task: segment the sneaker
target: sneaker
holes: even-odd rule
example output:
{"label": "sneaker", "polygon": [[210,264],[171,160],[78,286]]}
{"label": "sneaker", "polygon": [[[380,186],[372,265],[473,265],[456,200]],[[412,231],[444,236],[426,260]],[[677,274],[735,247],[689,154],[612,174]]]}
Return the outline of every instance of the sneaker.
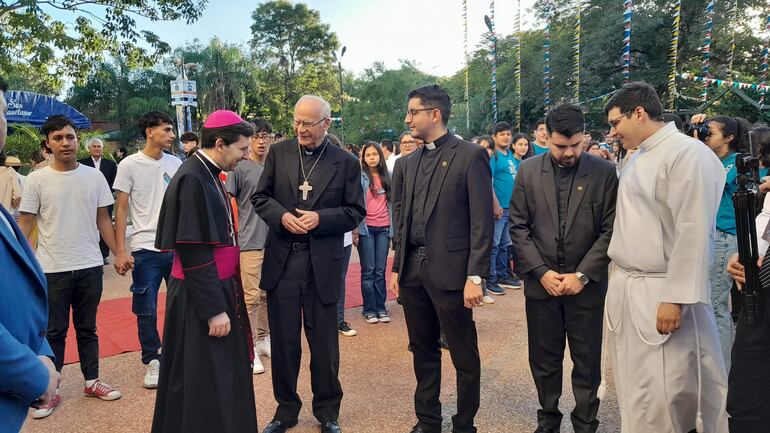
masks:
{"label": "sneaker", "polygon": [[521,280],[517,277],[509,277],[502,280],[497,283],[501,286],[503,286],[514,289],[521,289],[522,285]]}
{"label": "sneaker", "polygon": [[96,397],[100,399],[105,401],[109,401],[116,400],[122,397],[122,393],[119,391],[114,389],[106,383],[101,381],[100,379],[96,379],[94,383],[90,386],[85,386],[83,392],[85,396],[92,397]]}
{"label": "sneaker", "polygon": [[160,364],[159,360],[152,360],[147,366],[147,371],[143,383],[143,387],[149,389],[154,389],[158,387],[159,371]]}
{"label": "sneaker", "polygon": [[52,414],[57,406],[61,403],[62,399],[57,389],[56,393],[49,403],[46,404],[39,407],[32,412],[32,419],[40,419],[45,418]]}
{"label": "sneaker", "polygon": [[345,336],[351,337],[357,335],[357,332],[353,329],[350,326],[348,322],[342,322],[342,323],[338,325],[338,329],[341,334]]}
{"label": "sneaker", "polygon": [[374,324],[378,323],[380,321],[379,320],[376,315],[372,314],[365,314],[364,317],[367,323]]}
{"label": "sneaker", "polygon": [[389,323],[392,321],[387,313],[381,313],[379,314],[378,315],[378,320],[383,323]]}
{"label": "sneaker", "polygon": [[267,338],[259,341],[255,346],[255,355],[258,356],[263,355],[261,356],[271,357],[271,345],[270,340]]}
{"label": "sneaker", "polygon": [[494,304],[495,302],[495,301],[491,296],[487,295],[483,297],[483,300],[485,304]]}
{"label": "sneaker", "polygon": [[255,350],[255,354],[253,366],[253,374],[261,374],[265,372],[266,371],[260,359]]}
{"label": "sneaker", "polygon": [[500,286],[496,283],[487,283],[487,291],[492,294],[497,295],[505,295],[505,289]]}

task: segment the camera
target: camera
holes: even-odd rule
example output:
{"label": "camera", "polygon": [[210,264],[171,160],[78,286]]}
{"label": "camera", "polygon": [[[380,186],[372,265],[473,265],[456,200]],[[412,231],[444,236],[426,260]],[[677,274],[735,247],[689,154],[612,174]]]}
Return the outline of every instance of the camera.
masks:
{"label": "camera", "polygon": [[697,132],[697,138],[704,141],[709,134],[709,121],[707,120],[701,123],[697,123],[688,122],[683,124],[682,129],[683,133],[690,136],[695,137],[695,132]]}

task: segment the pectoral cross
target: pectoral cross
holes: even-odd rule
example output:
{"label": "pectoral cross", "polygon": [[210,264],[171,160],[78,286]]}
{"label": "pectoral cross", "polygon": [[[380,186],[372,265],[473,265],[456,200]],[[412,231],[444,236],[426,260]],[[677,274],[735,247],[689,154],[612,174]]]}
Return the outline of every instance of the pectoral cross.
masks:
{"label": "pectoral cross", "polygon": [[299,186],[298,190],[302,191],[302,199],[303,201],[307,201],[308,192],[312,191],[313,187],[309,184],[307,180],[305,180],[303,184]]}

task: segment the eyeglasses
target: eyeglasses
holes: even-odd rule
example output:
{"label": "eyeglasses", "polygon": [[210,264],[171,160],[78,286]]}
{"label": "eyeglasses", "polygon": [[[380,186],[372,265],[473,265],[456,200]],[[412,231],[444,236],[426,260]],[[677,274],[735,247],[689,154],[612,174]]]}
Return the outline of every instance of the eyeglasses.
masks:
{"label": "eyeglasses", "polygon": [[258,133],[252,136],[255,140],[266,141],[272,138],[272,134],[264,132],[260,133]]}
{"label": "eyeglasses", "polygon": [[616,128],[619,123],[622,119],[623,117],[627,117],[635,110],[631,110],[621,114],[608,122],[611,127],[612,128]]}
{"label": "eyeglasses", "polygon": [[407,111],[407,117],[413,117],[418,113],[422,111],[428,111],[438,109],[434,107],[427,107],[429,108],[409,109]]}
{"label": "eyeglasses", "polygon": [[323,122],[329,118],[325,117],[322,118],[316,122],[300,121],[296,119],[294,119],[293,124],[294,128],[300,129],[299,128],[301,127],[306,129],[311,128]]}
{"label": "eyeglasses", "polygon": [[403,141],[399,144],[404,145],[414,145],[418,142],[415,140],[405,140],[407,141]]}

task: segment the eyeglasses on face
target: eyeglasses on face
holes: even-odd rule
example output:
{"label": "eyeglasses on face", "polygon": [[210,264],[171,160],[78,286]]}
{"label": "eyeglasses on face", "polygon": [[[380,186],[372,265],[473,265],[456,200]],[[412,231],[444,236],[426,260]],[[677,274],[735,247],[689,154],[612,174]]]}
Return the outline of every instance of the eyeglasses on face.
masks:
{"label": "eyeglasses on face", "polygon": [[293,124],[294,128],[311,128],[318,125],[323,122],[328,118],[324,117],[319,120],[315,122],[307,121],[302,121],[295,119],[294,118]]}

